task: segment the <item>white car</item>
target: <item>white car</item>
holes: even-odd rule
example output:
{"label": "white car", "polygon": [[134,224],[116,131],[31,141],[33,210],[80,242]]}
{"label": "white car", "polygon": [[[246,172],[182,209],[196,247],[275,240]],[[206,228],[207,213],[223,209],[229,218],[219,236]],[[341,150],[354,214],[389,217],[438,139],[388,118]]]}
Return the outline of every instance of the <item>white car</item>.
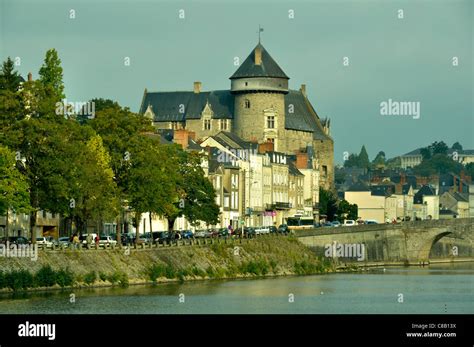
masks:
{"label": "white car", "polygon": [[113,237],[110,236],[101,236],[99,239],[99,244],[100,246],[111,245],[116,245],[117,243],[117,241],[111,238]]}
{"label": "white car", "polygon": [[39,245],[43,245],[47,247],[47,248],[51,248],[53,244],[51,241],[50,241],[45,237],[40,237],[36,238],[36,243]]}
{"label": "white car", "polygon": [[95,239],[97,235],[96,233],[91,233],[89,234],[83,234],[82,237],[82,244],[87,244],[87,236],[90,235],[91,237],[91,244],[95,244]]}
{"label": "white car", "polygon": [[255,230],[255,234],[266,234],[270,233],[270,231],[269,227],[256,227]]}
{"label": "white car", "polygon": [[354,226],[358,224],[353,220],[345,220],[344,222],[344,226]]}

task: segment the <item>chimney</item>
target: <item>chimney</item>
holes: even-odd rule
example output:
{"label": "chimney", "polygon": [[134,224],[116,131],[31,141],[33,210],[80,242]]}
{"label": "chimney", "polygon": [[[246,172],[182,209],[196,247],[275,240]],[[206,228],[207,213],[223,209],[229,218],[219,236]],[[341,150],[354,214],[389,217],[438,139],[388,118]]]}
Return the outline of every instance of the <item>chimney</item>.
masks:
{"label": "chimney", "polygon": [[458,189],[459,193],[462,193],[462,186],[463,182],[462,184],[464,177],[464,173],[462,170],[461,175],[459,178],[459,187]]}
{"label": "chimney", "polygon": [[194,83],[194,92],[195,94],[199,94],[201,91],[201,84],[202,86],[201,82],[197,81],[195,82]]}
{"label": "chimney", "polygon": [[308,168],[308,154],[304,152],[300,152],[296,153],[296,167],[299,169],[304,169]]}
{"label": "chimney", "polygon": [[301,84],[300,90],[305,97],[306,97],[306,84]]}
{"label": "chimney", "polygon": [[30,71],[28,74],[28,80],[29,82],[33,81],[32,77],[32,73]]}
{"label": "chimney", "polygon": [[258,145],[258,152],[261,154],[263,154],[267,152],[272,152],[274,149],[274,143],[269,141],[262,143]]}
{"label": "chimney", "polygon": [[401,172],[400,175],[400,184],[403,186],[406,182],[406,174],[403,172]]}
{"label": "chimney", "polygon": [[173,142],[178,144],[182,146],[183,149],[186,149],[188,146],[188,136],[189,134],[187,130],[185,129],[177,129],[179,130],[174,130]]}
{"label": "chimney", "polygon": [[262,54],[261,47],[259,44],[255,49],[254,55],[255,57],[255,65],[261,65],[262,61]]}

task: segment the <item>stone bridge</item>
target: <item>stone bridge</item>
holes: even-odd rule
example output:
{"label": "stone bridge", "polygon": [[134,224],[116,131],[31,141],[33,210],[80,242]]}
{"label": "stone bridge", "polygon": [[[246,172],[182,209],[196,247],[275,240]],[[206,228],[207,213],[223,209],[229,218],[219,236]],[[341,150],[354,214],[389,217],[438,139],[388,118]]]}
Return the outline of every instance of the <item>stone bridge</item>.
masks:
{"label": "stone bridge", "polygon": [[[436,256],[443,258],[452,258],[459,257],[468,258],[474,256],[473,248],[474,232],[474,217],[464,219],[435,220],[404,222],[400,224],[381,224],[339,227],[328,227],[297,231],[296,235],[300,241],[321,256],[325,256],[325,251],[330,244],[357,245],[364,245],[365,255],[364,262],[378,262],[412,264],[429,264],[430,255],[437,244],[436,250],[441,249]],[[358,261],[354,258],[339,258],[343,262]],[[445,242],[442,250],[439,245],[441,241]]]}

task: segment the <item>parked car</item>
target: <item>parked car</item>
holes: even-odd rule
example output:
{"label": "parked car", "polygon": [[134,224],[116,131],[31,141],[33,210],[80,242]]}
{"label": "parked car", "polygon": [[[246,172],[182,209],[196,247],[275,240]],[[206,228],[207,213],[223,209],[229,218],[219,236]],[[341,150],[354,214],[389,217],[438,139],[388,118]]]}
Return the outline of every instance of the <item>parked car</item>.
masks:
{"label": "parked car", "polygon": [[379,223],[375,220],[367,220],[366,219],[365,224],[377,224]]}
{"label": "parked car", "polygon": [[334,221],[332,222],[331,222],[333,227],[340,227],[341,225],[342,224],[338,221]]}
{"label": "parked car", "polygon": [[97,235],[96,233],[91,233],[87,234],[82,234],[80,238],[82,244],[87,244],[87,236],[90,235],[92,236],[91,240],[91,244],[95,244],[95,240]]}
{"label": "parked car", "polygon": [[169,239],[169,233],[165,231],[159,231],[161,232],[157,232],[157,236],[155,237],[154,241],[160,243],[158,244],[162,244]]}
{"label": "parked car", "polygon": [[197,238],[205,238],[207,233],[207,231],[205,230],[196,230],[194,234],[194,237]]}
{"label": "parked car", "polygon": [[109,246],[118,244],[117,243],[116,239],[115,241],[111,236],[101,236],[99,239],[99,245],[102,246],[109,245]]}
{"label": "parked car", "polygon": [[331,222],[326,222],[322,224],[322,227],[333,227],[333,223]]}
{"label": "parked car", "polygon": [[244,230],[244,237],[251,238],[255,237],[256,233],[255,229],[252,227],[245,227]]}
{"label": "parked car", "polygon": [[228,237],[230,234],[229,230],[226,228],[219,228],[218,231],[218,236],[221,237]]}
{"label": "parked car", "polygon": [[357,223],[353,220],[345,220],[344,222],[344,226],[355,226],[356,224]]}
{"label": "parked car", "polygon": [[38,246],[44,246],[48,248],[52,248],[53,243],[45,237],[37,237],[36,240],[36,244],[37,242]]}
{"label": "parked car", "polygon": [[276,226],[271,226],[269,227],[270,233],[276,233],[278,230]]}
{"label": "parked car", "polygon": [[181,230],[181,235],[183,239],[190,239],[194,238],[194,235],[192,231],[190,230],[183,230],[182,232]]}
{"label": "parked car", "polygon": [[8,238],[9,243],[12,244],[28,244],[29,242],[30,241],[26,238],[21,236],[12,236]]}
{"label": "parked car", "polygon": [[288,233],[289,231],[288,225],[286,224],[281,224],[278,228],[278,232],[281,233]]}
{"label": "parked car", "polygon": [[270,231],[269,227],[255,227],[255,233],[256,235],[263,234],[269,234],[270,232]]}
{"label": "parked car", "polygon": [[66,236],[67,237],[61,237],[58,239],[58,243],[59,247],[61,247],[65,248],[69,247],[70,243],[70,238]]}

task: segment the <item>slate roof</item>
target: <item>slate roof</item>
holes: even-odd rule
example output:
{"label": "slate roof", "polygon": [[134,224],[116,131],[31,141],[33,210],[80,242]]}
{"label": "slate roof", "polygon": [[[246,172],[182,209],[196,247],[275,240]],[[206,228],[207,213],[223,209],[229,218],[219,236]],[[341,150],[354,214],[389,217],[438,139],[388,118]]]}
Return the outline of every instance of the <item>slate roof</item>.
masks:
{"label": "slate roof", "polygon": [[[193,91],[175,92],[145,92],[139,113],[143,115],[150,105],[154,114],[154,122],[183,122],[188,119],[200,119],[203,110],[208,102],[214,114],[213,119],[234,119],[234,97],[229,90],[219,90],[215,91],[195,93]],[[285,95],[285,129],[312,132],[314,139],[324,140],[329,138],[325,133],[320,123],[318,115],[306,97],[298,90],[289,90],[289,93]],[[180,113],[180,105],[184,105],[185,113]],[[292,105],[293,112],[289,113],[290,105]]]}
{"label": "slate roof", "polygon": [[[282,78],[289,79],[289,78],[278,65],[275,61],[260,43],[259,43],[231,77],[230,79],[258,77],[263,77]],[[260,65],[255,65],[255,49],[260,48],[262,53],[261,54],[262,61]]]}
{"label": "slate roof", "polygon": [[389,196],[395,193],[395,186],[393,185],[376,185],[370,187],[371,195],[380,196]]}
{"label": "slate roof", "polygon": [[352,185],[351,185],[347,191],[351,192],[364,191],[370,191],[369,187],[364,183],[360,181]]}
{"label": "slate roof", "polygon": [[[184,121],[187,119],[197,119],[201,118],[201,114],[208,102],[214,114],[213,118],[220,119],[229,119],[233,118],[234,98],[230,91],[226,90],[195,93],[193,91],[161,92],[146,92],[144,96],[140,110],[141,115],[145,112],[150,105],[155,116],[153,120],[157,122],[176,121]],[[180,105],[184,105],[184,113],[180,113]]]}
{"label": "slate roof", "polygon": [[423,202],[423,196],[432,196],[436,195],[436,192],[434,188],[430,186],[426,185],[424,185],[414,196],[414,202],[417,204],[419,204]]}
{"label": "slate roof", "polygon": [[293,162],[290,161],[288,166],[289,170],[289,174],[296,176],[304,176],[298,169]]}

